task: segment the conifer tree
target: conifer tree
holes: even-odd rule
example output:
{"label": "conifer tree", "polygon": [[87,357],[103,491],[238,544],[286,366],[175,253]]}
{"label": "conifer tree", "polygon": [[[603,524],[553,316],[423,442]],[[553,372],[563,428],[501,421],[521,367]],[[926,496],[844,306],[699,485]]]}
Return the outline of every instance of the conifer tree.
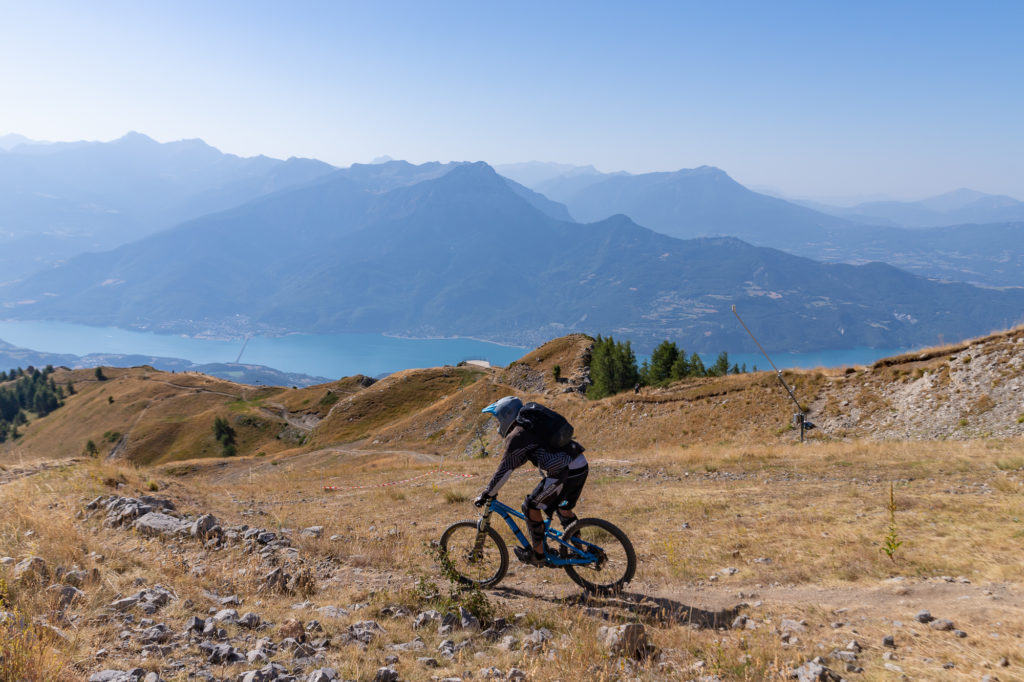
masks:
{"label": "conifer tree", "polygon": [[678,380],[685,377],[690,376],[690,365],[686,357],[684,350],[680,349],[670,371],[670,376],[673,381]]}
{"label": "conifer tree", "polygon": [[691,354],[689,361],[689,371],[688,376],[697,377],[702,377],[708,374],[703,362],[698,354],[695,352]]}
{"label": "conifer tree", "polygon": [[729,369],[728,353],[724,351],[718,355],[715,363],[706,371],[709,376],[724,376],[728,373]]}
{"label": "conifer tree", "polygon": [[586,393],[589,398],[598,399],[633,387],[641,378],[636,362],[636,357],[629,341],[623,343],[617,342],[611,337],[604,338],[598,336],[593,347],[590,373],[592,384]]}
{"label": "conifer tree", "polygon": [[665,340],[656,347],[652,353],[651,357],[649,375],[649,383],[653,385],[661,385],[667,383],[672,377],[672,368],[678,357],[679,351],[675,343],[668,340]]}

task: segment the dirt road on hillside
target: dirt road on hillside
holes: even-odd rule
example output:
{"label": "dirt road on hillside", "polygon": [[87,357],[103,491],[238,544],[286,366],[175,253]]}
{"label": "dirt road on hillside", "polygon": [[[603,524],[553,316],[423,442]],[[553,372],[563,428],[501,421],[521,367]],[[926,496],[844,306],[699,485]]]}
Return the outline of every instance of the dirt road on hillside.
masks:
{"label": "dirt road on hillside", "polygon": [[7,484],[17,479],[38,474],[42,472],[73,465],[82,460],[76,458],[70,458],[72,459],[37,462],[30,465],[0,465],[0,486]]}
{"label": "dirt road on hillside", "polygon": [[258,458],[235,462],[240,466],[228,466],[212,469],[204,474],[209,482],[219,484],[231,484],[262,475],[288,473],[308,473],[332,469],[344,461],[356,461],[360,458],[368,458],[377,461],[382,457],[387,458],[405,459],[407,463],[432,464],[440,464],[444,458],[437,455],[410,450],[372,450],[341,446],[333,446],[290,456],[279,460]]}

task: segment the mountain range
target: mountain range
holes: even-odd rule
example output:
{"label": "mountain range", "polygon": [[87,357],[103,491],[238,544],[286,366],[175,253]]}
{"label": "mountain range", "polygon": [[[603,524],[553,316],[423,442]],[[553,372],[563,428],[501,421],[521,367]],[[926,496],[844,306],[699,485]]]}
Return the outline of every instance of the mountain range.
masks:
{"label": "mountain range", "polygon": [[[62,266],[0,288],[7,316],[108,325],[193,331],[209,328],[316,332],[388,332],[419,336],[466,335],[528,344],[570,331],[613,333],[647,346],[665,337],[680,340],[689,351],[747,350],[751,344],[729,311],[733,303],[778,347],[800,350],[865,346],[900,347],[968,336],[1016,321],[1024,307],[1024,290],[992,291],[957,283],[940,284],[879,263],[860,266],[824,264],[728,237],[682,240],[652,231],[621,214],[583,225],[558,218],[549,202],[523,190],[482,162],[437,166],[393,162],[339,170],[297,188],[283,190],[229,210],[207,215],[107,252],[81,255]],[[698,174],[722,179],[720,170],[698,168]]]}
{"label": "mountain range", "polygon": [[112,142],[33,143],[19,136],[4,136],[5,148],[0,146],[0,281],[8,281],[50,266],[81,252],[105,250],[199,216],[229,208],[283,188],[300,185],[336,169],[317,160],[293,158],[283,161],[261,156],[248,158],[225,154],[197,139],[161,144],[140,133],[130,133]]}
{"label": "mountain range", "polygon": [[32,366],[39,368],[49,365],[66,367],[72,369],[98,367],[130,367],[149,366],[159,370],[177,372],[196,372],[244,384],[270,386],[309,386],[327,382],[326,378],[297,373],[288,373],[260,365],[233,363],[194,363],[186,359],[134,354],[93,353],[82,356],[70,354],[42,352],[15,346],[0,340],[0,366],[4,371],[18,367],[25,368]]}
{"label": "mountain range", "polygon": [[638,223],[667,235],[683,239],[704,236],[734,236],[754,244],[783,248],[792,243],[819,240],[825,230],[851,228],[853,222],[746,189],[718,168],[703,166],[697,168],[666,172],[639,174],[584,175],[576,174],[541,183],[537,189],[550,198],[565,204],[574,219],[585,222],[601,220],[615,214],[627,214]]}
{"label": "mountain range", "polygon": [[892,220],[867,214],[861,207],[900,206],[898,202],[876,202],[846,209],[805,202],[794,202],[748,190],[719,169],[707,166],[666,173],[629,174],[623,173],[603,174],[572,166],[540,165],[547,174],[562,172],[531,186],[554,200],[564,202],[574,218],[590,222],[621,213],[656,231],[681,238],[721,235],[735,236],[756,245],[769,246],[821,261],[855,263],[882,261],[924,276],[996,287],[1024,286],[1024,204],[1009,198],[962,190],[905,206],[932,213],[932,222],[945,227],[923,228],[892,227]]}
{"label": "mountain range", "polygon": [[797,202],[818,211],[847,219],[859,223],[917,228],[946,226],[971,223],[976,224],[993,223],[1024,222],[1024,203],[1006,195],[993,195],[967,189],[960,189],[915,202],[887,201],[862,203],[849,207],[838,207],[820,203],[803,201]]}

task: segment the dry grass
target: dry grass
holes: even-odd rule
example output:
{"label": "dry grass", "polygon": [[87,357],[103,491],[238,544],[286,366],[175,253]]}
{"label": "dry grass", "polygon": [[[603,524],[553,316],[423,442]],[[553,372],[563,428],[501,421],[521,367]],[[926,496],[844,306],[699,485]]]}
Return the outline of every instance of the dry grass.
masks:
{"label": "dry grass", "polygon": [[[914,679],[976,679],[987,665],[1006,655],[1015,667],[1024,663],[1013,643],[1024,627],[1019,597],[1024,575],[1019,559],[1024,503],[1024,472],[1013,466],[1020,442],[979,441],[970,443],[755,445],[716,445],[591,452],[592,472],[579,511],[610,519],[626,530],[636,545],[641,564],[631,592],[712,611],[759,599],[763,606],[746,610],[760,625],[754,631],[690,629],[650,610],[623,609],[611,602],[591,602],[616,620],[643,619],[677,674],[650,662],[634,671],[643,679],[676,679],[701,660],[705,673],[731,680],[773,679],[801,660],[857,638],[865,645],[863,680],[886,679],[878,641],[900,620],[897,637],[914,641],[898,662]],[[120,627],[89,624],[91,616],[119,595],[133,593],[136,579],[171,586],[181,598],[159,614],[161,620],[176,624],[194,612],[182,606],[187,598],[206,609],[204,591],[239,595],[266,620],[279,623],[297,614],[290,607],[300,596],[255,596],[265,567],[235,549],[206,555],[187,542],[161,543],[73,518],[84,501],[122,480],[121,494],[144,494],[152,480],[186,512],[212,511],[224,523],[246,523],[272,529],[326,526],[322,539],[292,537],[307,565],[315,568],[311,599],[318,605],[368,604],[342,620],[322,619],[329,635],[396,602],[415,609],[432,605],[416,588],[418,579],[440,580],[424,549],[451,521],[475,515],[467,501],[492,471],[496,461],[466,458],[447,462],[444,469],[474,477],[457,478],[437,473],[436,467],[399,456],[339,456],[328,463],[304,456],[284,458],[251,474],[245,461],[214,462],[183,478],[151,470],[86,462],[78,467],[50,470],[0,486],[5,515],[0,523],[0,556],[44,556],[51,566],[97,568],[101,579],[85,587],[88,601],[75,609],[83,617],[63,628],[69,640],[47,643],[48,660],[68,667],[54,679],[74,679],[95,667],[89,656],[97,647],[115,642]],[[533,679],[560,679],[585,671],[590,679],[616,679],[620,673],[599,647],[595,634],[602,621],[572,601],[578,591],[561,572],[514,567],[500,589],[489,594],[501,617],[527,612],[527,624],[552,628],[559,653],[554,661],[520,651],[487,650],[486,664],[525,669]],[[408,620],[378,618],[388,633],[364,652],[352,647],[333,648],[330,661],[344,676],[371,677],[392,644],[423,636],[429,653],[443,639],[434,632],[412,631]],[[11,588],[11,605],[32,616],[54,612],[53,595],[27,585]],[[911,616],[920,607],[953,620],[971,635],[965,641],[912,622]],[[896,482],[896,527],[903,544],[891,562],[880,549],[888,524],[888,482]],[[783,645],[773,627],[783,617],[807,619],[809,631],[795,644]],[[533,486],[535,473],[514,476],[501,496],[512,504]],[[432,674],[455,674],[485,666],[468,654]],[[413,657],[403,657],[397,669],[408,679],[424,675]],[[157,665],[128,655],[102,666]],[[827,627],[834,620],[850,622],[857,632]],[[400,486],[353,488],[418,477]],[[940,576],[966,577],[972,584],[946,583]],[[330,494],[321,489],[325,483],[349,487]],[[938,666],[948,659],[957,665],[951,672]],[[738,569],[734,575],[717,574],[730,566]],[[992,601],[986,590],[1005,600]]]}
{"label": "dry grass", "polygon": [[[32,419],[19,440],[0,445],[0,459],[9,460],[14,453],[24,460],[76,457],[84,454],[87,441],[91,440],[98,446],[101,459],[115,452],[118,458],[146,464],[201,457],[219,457],[222,446],[213,438],[212,424],[217,417],[228,419],[237,432],[238,450],[242,454],[277,453],[296,447],[304,434],[294,432],[274,410],[266,408],[302,391],[326,393],[326,389],[307,389],[299,390],[249,387],[196,374],[174,374],[140,367],[129,369],[105,368],[106,381],[96,381],[93,372],[86,370],[57,370],[55,380],[63,386],[69,380],[75,384],[76,394],[67,398],[65,406],[41,419]],[[109,433],[123,434],[124,440],[104,438]]]}
{"label": "dry grass", "polygon": [[472,384],[484,376],[485,372],[472,367],[460,368],[449,367],[421,370],[408,370],[396,373],[359,392],[339,401],[317,429],[312,441],[316,446],[340,442],[356,441],[397,420],[425,409],[441,400],[450,393]]}
{"label": "dry grass", "polygon": [[[457,675],[489,665],[523,668],[533,679],[685,679],[713,674],[727,680],[778,679],[800,662],[859,639],[864,680],[889,680],[880,637],[896,634],[898,663],[912,679],[975,680],[989,671],[1009,680],[1021,667],[1024,512],[1024,468],[1020,439],[906,442],[840,441],[820,436],[801,447],[788,425],[792,406],[770,373],[682,381],[664,388],[595,401],[555,392],[523,393],[501,382],[503,371],[449,368],[403,372],[363,389],[357,377],[310,389],[251,389],[197,375],[173,375],[137,368],[106,371],[110,381],[96,383],[90,372],[67,373],[79,390],[62,409],[29,425],[23,438],[0,452],[0,557],[42,556],[51,567],[97,569],[68,621],[56,618],[54,594],[33,583],[13,584],[11,566],[0,567],[8,586],[3,609],[50,621],[65,634],[39,637],[0,627],[0,644],[32,667],[25,679],[81,680],[98,667],[159,667],[159,662],[116,647],[122,624],[94,620],[113,599],[159,581],[180,596],[158,615],[173,628],[215,604],[208,594],[237,594],[266,621],[319,618],[332,638],[357,620],[378,619],[388,633],[366,649],[334,646],[328,660],[344,678],[371,679],[392,645],[422,636],[426,651],[402,656],[397,667],[404,679]],[[500,588],[487,594],[499,617],[524,613],[517,635],[541,625],[554,631],[557,656],[498,650],[481,642],[429,673],[414,660],[432,654],[442,638],[432,629],[412,631],[409,620],[380,617],[380,608],[397,603],[413,609],[445,605],[446,587],[426,549],[448,524],[477,513],[469,503],[498,462],[475,457],[481,442],[494,454],[499,441],[480,407],[511,392],[549,404],[569,417],[587,448],[592,470],[579,512],[612,520],[632,537],[640,562],[629,600],[586,600],[563,573],[513,566]],[[291,536],[310,575],[303,595],[256,594],[268,566],[236,548],[206,553],[192,540],[156,541],[74,517],[88,499],[100,493],[151,494],[155,488],[187,514],[211,512],[226,525],[246,524],[277,531],[324,525],[321,539]],[[861,396],[857,409],[876,412],[888,407],[869,389],[880,381],[905,381],[921,368],[948,369],[945,356],[872,370],[786,372],[785,378],[808,403],[838,384]],[[625,671],[602,651],[595,634],[602,623],[645,621],[664,657]],[[100,444],[106,431],[123,432],[130,462],[83,461],[71,467],[37,461],[78,454],[87,437]],[[548,374],[556,362],[567,376],[579,343],[548,344],[524,359],[532,370]],[[232,420],[243,457],[216,459],[211,427],[215,415]],[[911,619],[921,607],[955,621],[968,638],[930,630]],[[337,620],[291,608],[306,595],[317,605],[366,605]],[[741,602],[757,627],[745,630],[688,627],[714,615],[727,627]],[[294,431],[284,417],[323,416],[306,445],[280,436]],[[523,471],[502,490],[502,500],[515,505],[535,485],[536,473]],[[895,531],[901,544],[890,559],[882,549],[889,527],[889,484],[895,484]],[[808,629],[788,644],[778,637],[781,618],[806,619]],[[972,419],[982,419],[995,408],[983,401],[973,403]],[[100,665],[91,657],[102,646],[115,653]],[[843,405],[821,401],[819,412],[842,411]],[[1011,665],[1006,671],[989,669],[1004,655]],[[435,582],[437,597],[416,586]]]}
{"label": "dry grass", "polygon": [[986,336],[968,340],[959,343],[947,344],[926,348],[895,356],[878,360],[872,366],[877,369],[885,367],[929,361],[938,358],[944,358],[960,352],[978,344],[998,342],[1018,338],[1024,334],[1024,325],[1019,325],[1013,328],[994,332]]}

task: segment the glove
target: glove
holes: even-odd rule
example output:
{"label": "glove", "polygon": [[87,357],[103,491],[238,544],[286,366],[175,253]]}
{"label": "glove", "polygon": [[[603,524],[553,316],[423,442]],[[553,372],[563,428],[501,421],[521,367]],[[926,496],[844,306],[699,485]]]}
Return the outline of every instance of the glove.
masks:
{"label": "glove", "polygon": [[477,507],[483,507],[489,503],[493,498],[484,492],[482,492],[473,500],[473,504]]}

